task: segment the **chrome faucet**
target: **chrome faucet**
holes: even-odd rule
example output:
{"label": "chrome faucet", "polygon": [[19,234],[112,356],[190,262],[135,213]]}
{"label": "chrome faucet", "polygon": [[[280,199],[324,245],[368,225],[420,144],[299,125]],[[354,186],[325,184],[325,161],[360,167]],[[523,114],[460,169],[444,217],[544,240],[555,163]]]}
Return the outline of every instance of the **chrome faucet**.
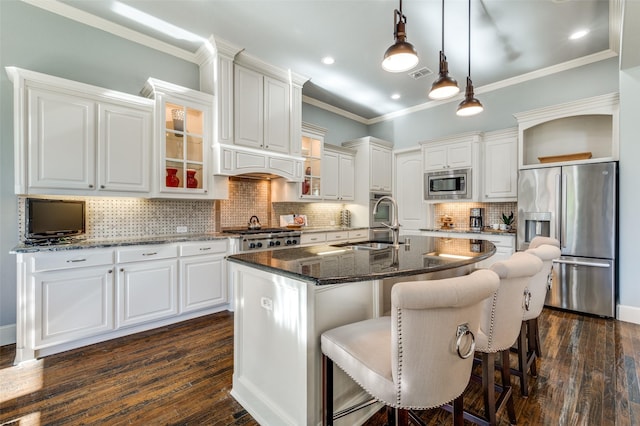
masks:
{"label": "chrome faucet", "polygon": [[400,225],[398,221],[398,208],[396,200],[390,196],[385,195],[379,198],[375,204],[373,208],[373,215],[377,214],[378,207],[381,202],[386,199],[392,204],[393,208],[393,213],[392,224],[388,225],[383,223],[383,225],[392,230],[393,246],[395,248],[399,248],[399,231]]}

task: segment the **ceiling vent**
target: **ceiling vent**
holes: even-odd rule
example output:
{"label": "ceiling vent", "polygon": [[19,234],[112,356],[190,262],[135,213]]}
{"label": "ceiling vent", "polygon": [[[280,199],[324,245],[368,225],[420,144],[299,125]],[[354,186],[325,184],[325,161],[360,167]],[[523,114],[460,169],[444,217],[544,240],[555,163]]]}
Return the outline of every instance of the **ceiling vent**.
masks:
{"label": "ceiling vent", "polygon": [[433,74],[433,71],[426,67],[417,70],[410,73],[409,72],[409,76],[416,80],[432,74]]}

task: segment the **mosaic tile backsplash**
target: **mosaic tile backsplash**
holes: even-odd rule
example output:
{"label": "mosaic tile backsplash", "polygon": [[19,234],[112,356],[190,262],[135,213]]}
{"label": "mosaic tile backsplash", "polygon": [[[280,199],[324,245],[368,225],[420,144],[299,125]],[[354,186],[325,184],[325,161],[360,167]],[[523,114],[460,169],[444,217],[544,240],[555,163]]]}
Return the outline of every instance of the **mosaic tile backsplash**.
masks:
{"label": "mosaic tile backsplash", "polygon": [[[502,218],[503,213],[508,216],[512,210],[517,218],[517,202],[489,203],[457,203],[448,203],[436,204],[434,208],[434,226],[437,227],[440,225],[440,218],[445,214],[451,216],[453,220],[454,228],[469,228],[469,210],[472,208],[484,208],[484,226],[489,226],[494,223],[503,223]],[[514,221],[512,228],[516,228],[516,222]]]}

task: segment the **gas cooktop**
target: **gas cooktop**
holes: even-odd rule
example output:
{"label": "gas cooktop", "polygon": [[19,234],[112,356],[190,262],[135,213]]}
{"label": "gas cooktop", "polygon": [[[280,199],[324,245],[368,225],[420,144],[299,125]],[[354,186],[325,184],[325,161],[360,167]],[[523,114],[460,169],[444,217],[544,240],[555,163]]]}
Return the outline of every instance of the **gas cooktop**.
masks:
{"label": "gas cooktop", "polygon": [[236,228],[222,229],[222,233],[231,233],[243,235],[264,234],[287,233],[295,232],[294,230],[286,228],[264,228],[258,229]]}

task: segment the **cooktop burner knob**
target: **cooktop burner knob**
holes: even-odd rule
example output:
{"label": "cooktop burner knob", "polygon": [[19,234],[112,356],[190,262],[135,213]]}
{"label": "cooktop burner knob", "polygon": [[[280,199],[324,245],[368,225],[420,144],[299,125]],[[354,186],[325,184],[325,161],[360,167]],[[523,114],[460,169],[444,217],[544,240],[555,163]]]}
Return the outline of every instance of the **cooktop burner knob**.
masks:
{"label": "cooktop burner knob", "polygon": [[260,248],[264,245],[260,242],[259,242],[255,244],[257,245],[256,246],[259,248]]}
{"label": "cooktop burner knob", "polygon": [[291,243],[293,245],[297,244],[297,240],[293,239]]}
{"label": "cooktop burner knob", "polygon": [[250,243],[249,246],[250,249],[252,249],[256,247],[255,244],[256,243]]}
{"label": "cooktop burner knob", "polygon": [[280,241],[276,241],[275,244],[277,246],[281,245],[281,242]]}
{"label": "cooktop burner knob", "polygon": [[272,247],[276,245],[277,244],[273,241],[270,241],[269,244],[270,247]]}

